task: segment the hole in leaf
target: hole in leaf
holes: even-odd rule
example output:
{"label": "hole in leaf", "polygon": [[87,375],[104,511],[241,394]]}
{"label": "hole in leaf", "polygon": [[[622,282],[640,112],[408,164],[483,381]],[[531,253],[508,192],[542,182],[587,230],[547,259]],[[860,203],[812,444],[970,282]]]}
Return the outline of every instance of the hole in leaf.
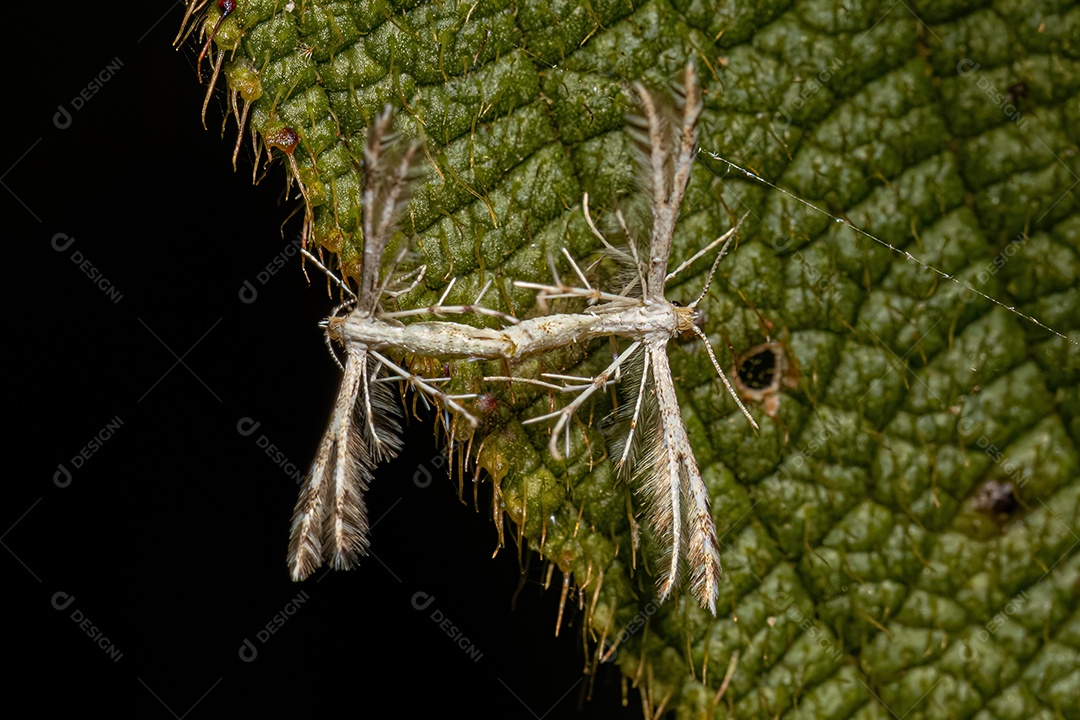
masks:
{"label": "hole in leaf", "polygon": [[777,355],[771,348],[767,347],[740,361],[737,366],[737,374],[740,381],[748,390],[764,390],[770,387],[776,378],[776,373],[778,361]]}

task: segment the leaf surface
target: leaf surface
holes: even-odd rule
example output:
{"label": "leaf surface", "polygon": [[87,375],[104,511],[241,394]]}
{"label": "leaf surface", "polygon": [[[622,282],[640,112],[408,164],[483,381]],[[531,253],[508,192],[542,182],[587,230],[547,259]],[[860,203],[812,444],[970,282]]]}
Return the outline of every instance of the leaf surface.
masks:
{"label": "leaf surface", "polygon": [[[487,303],[524,316],[533,298],[511,282],[548,277],[547,257],[564,247],[581,260],[597,249],[579,208],[584,191],[596,212],[635,188],[637,170],[624,128],[628,80],[663,86],[689,58],[696,60],[706,93],[699,156],[676,235],[675,264],[751,212],[736,250],[724,260],[703,309],[722,364],[772,338],[792,368],[756,435],[724,392],[700,343],[671,343],[670,358],[691,440],[711,493],[725,569],[716,619],[701,610],[687,593],[657,605],[646,531],[634,562],[629,489],[614,478],[596,421],[611,409],[600,403],[566,463],[550,459],[545,427],[520,425],[550,402],[545,394],[501,393],[478,458],[498,486],[497,497],[528,543],[575,577],[598,655],[610,653],[655,708],[661,705],[685,717],[1077,717],[1080,692],[1080,459],[1080,4],[1065,2],[650,2],[272,2],[241,2],[214,38],[231,88],[253,102],[249,121],[264,139],[289,126],[301,135],[293,157],[314,208],[313,242],[338,253],[345,273],[356,277],[360,251],[360,161],[365,129],[386,102],[399,107],[399,130],[427,141],[430,171],[410,202],[406,224],[429,268],[424,285],[402,305],[428,306],[456,276],[449,302],[469,302],[488,278],[496,280]],[[607,365],[604,343],[537,358],[531,368],[589,374]],[[799,201],[795,195],[1070,337],[1065,341]],[[712,260],[705,258],[668,295],[685,302],[694,299]],[[791,192],[787,195],[732,169],[724,157]],[[729,665],[735,668],[720,703],[713,702]]]}

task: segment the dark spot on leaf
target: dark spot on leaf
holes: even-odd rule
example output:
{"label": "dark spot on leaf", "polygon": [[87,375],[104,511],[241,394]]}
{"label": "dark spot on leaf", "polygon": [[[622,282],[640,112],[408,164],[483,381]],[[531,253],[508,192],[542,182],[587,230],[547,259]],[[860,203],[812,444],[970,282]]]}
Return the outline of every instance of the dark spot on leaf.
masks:
{"label": "dark spot on leaf", "polygon": [[974,498],[974,508],[980,512],[991,515],[1010,515],[1020,508],[1020,504],[1016,496],[1013,484],[1010,482],[991,480],[986,482],[977,489]]}
{"label": "dark spot on leaf", "polygon": [[1027,84],[1022,81],[1014,84],[1008,89],[1005,96],[1007,103],[1016,105],[1015,104],[1019,101],[1028,97],[1029,93],[1029,88]]}

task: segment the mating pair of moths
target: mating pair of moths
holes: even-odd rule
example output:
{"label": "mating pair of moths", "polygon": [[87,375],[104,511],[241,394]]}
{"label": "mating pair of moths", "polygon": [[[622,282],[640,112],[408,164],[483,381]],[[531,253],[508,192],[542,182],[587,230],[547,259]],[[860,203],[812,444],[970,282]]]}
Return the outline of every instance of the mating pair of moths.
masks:
{"label": "mating pair of moths", "polygon": [[[383,312],[382,301],[418,284],[417,272],[395,278],[393,265],[381,273],[384,253],[404,208],[422,153],[416,141],[392,153],[391,109],[383,110],[369,130],[364,150],[363,215],[364,249],[359,287],[348,315],[327,320],[327,336],[345,347],[344,375],[337,402],[294,511],[288,561],[293,580],[302,580],[325,561],[335,569],[351,568],[368,547],[368,522],[363,495],[377,465],[400,451],[400,405],[391,383],[404,381],[475,426],[478,420],[431,381],[412,374],[383,355],[388,351],[444,359],[502,359],[510,361],[605,336],[625,338],[631,342],[600,375],[590,378],[551,377],[563,385],[533,378],[489,377],[484,380],[531,383],[576,396],[566,407],[526,422],[554,421],[549,450],[558,460],[560,435],[569,447],[570,420],[587,399],[616,380],[631,386],[613,420],[625,433],[609,448],[618,472],[630,476],[647,509],[650,527],[662,544],[658,594],[664,601],[677,581],[684,556],[690,568],[690,588],[697,600],[715,614],[721,563],[710,501],[683,423],[666,351],[669,340],[689,331],[703,339],[714,366],[751,425],[757,426],[731,387],[698,323],[697,305],[708,290],[709,280],[697,300],[683,307],[664,298],[665,284],[696,260],[722,243],[708,280],[733,239],[737,225],[670,273],[668,267],[673,235],[696,152],[702,97],[694,66],[688,65],[670,108],[639,84],[634,86],[642,114],[628,119],[630,134],[643,151],[644,188],[651,207],[651,238],[640,246],[631,235],[620,211],[615,213],[628,239],[626,247],[613,247],[593,225],[585,195],[582,206],[588,225],[604,246],[607,254],[626,269],[626,284],[615,293],[595,290],[567,252],[563,251],[582,286],[517,282],[516,286],[538,290],[538,302],[558,298],[583,298],[591,304],[582,312],[544,315],[523,321],[479,306],[483,291],[474,304],[397,312]],[[503,319],[505,326],[497,330],[444,321],[401,324],[396,317],[420,314],[482,313]]]}

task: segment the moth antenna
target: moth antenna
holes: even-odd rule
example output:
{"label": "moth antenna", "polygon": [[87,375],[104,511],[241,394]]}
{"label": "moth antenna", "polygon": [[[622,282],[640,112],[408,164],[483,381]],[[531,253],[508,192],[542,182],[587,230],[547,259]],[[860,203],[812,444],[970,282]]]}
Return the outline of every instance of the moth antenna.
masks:
{"label": "moth antenna", "polygon": [[300,252],[304,258],[311,262],[324,273],[327,278],[335,283],[351,299],[340,304],[333,309],[327,319],[320,322],[320,327],[324,328],[324,341],[334,362],[341,370],[345,369],[335,352],[333,348],[332,339],[344,343],[344,338],[338,325],[341,319],[339,314],[343,309],[352,307],[356,302],[356,295],[347,284],[324,265],[319,258],[305,248],[301,247]]}
{"label": "moth antenna", "polygon": [[324,331],[324,341],[333,360],[340,370],[344,370],[344,367],[338,358],[332,344],[332,339],[344,345],[345,339],[341,325],[344,319],[340,315],[341,311],[354,305],[355,301],[351,300],[337,306],[326,319],[320,321],[319,325]]}
{"label": "moth antenna", "polygon": [[755,430],[759,430],[760,428],[739,397],[730,382],[726,374],[721,368],[717,360],[707,337],[703,331],[696,325],[690,325],[691,329],[703,342],[716,371],[722,380],[728,392],[734,400],[744,416]]}
{"label": "moth antenna", "polygon": [[335,352],[330,337],[329,324],[328,319],[320,322],[320,327],[324,328],[324,340],[327,350],[335,364],[338,366],[340,370],[344,371],[344,367],[338,358]]}
{"label": "moth antenna", "polygon": [[706,294],[720,261],[726,254],[731,243],[735,239],[742,224],[750,214],[746,212],[734,226],[707,246],[679,265],[673,272],[669,273],[665,279],[665,284],[710,251],[720,243],[724,243],[715,260],[706,280],[705,287],[698,299],[688,306],[695,307]]}

